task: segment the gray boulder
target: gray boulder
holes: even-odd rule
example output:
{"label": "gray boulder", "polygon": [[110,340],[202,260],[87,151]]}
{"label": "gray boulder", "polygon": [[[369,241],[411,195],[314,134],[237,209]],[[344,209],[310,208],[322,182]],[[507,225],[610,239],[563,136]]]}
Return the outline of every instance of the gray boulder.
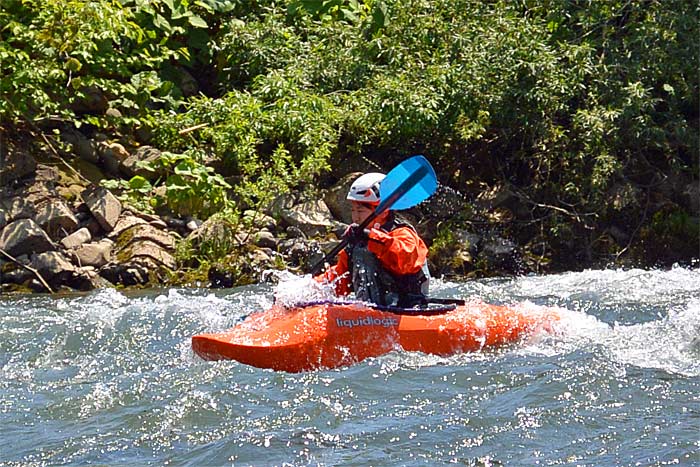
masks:
{"label": "gray boulder", "polygon": [[59,238],[67,233],[71,233],[77,229],[78,221],[69,208],[59,199],[54,198],[46,201],[40,204],[36,207],[37,213],[35,220],[51,237],[55,239]]}
{"label": "gray boulder", "polygon": [[351,214],[350,212],[351,206],[350,202],[346,198],[350,188],[355,179],[363,174],[360,172],[353,172],[340,179],[334,186],[327,191],[324,200],[330,211],[335,218],[346,224],[352,223]]}
{"label": "gray boulder", "polygon": [[36,209],[24,196],[16,196],[2,202],[6,215],[7,223],[20,219],[25,219],[34,218],[36,215]]}
{"label": "gray boulder", "polygon": [[60,282],[74,275],[76,271],[75,267],[62,253],[55,251],[49,251],[37,254],[31,256],[31,266],[46,280],[51,283],[55,283]]}
{"label": "gray boulder", "polygon": [[108,239],[104,239],[99,242],[87,243],[81,245],[71,253],[75,262],[82,267],[89,266],[97,268],[102,267],[110,261],[114,243]]}
{"label": "gray boulder", "polygon": [[119,236],[116,237],[116,242],[122,247],[130,243],[141,240],[146,240],[154,243],[166,249],[171,250],[175,249],[175,238],[168,233],[153,226],[153,225],[145,223],[140,223],[134,225],[131,227],[122,231]]}
{"label": "gray boulder", "polygon": [[154,270],[158,270],[164,267],[170,270],[174,270],[177,265],[173,255],[157,243],[149,240],[139,240],[131,243],[117,253],[117,257],[121,263],[127,264],[131,262],[150,264]]}
{"label": "gray boulder", "polygon": [[277,229],[277,222],[274,218],[263,213],[258,212],[253,210],[246,210],[243,214],[243,223],[259,229],[266,229],[273,232]]}
{"label": "gray boulder", "polygon": [[172,254],[156,243],[145,240],[141,240],[129,244],[116,253],[116,260],[107,264],[100,269],[100,275],[115,284],[121,284],[126,286],[141,285],[159,282],[161,277],[166,270],[173,271],[176,267],[176,262]]}
{"label": "gray boulder", "polygon": [[253,242],[256,246],[273,249],[273,250],[277,248],[278,241],[270,231],[264,229],[257,232],[253,235]]}
{"label": "gray boulder", "polygon": [[161,278],[164,278],[177,267],[177,263],[172,253],[175,247],[175,238],[168,233],[157,228],[141,219],[134,216],[127,216],[118,227],[120,233],[115,239],[117,247],[111,257],[111,261],[103,266],[99,271],[100,275],[115,284],[120,284],[128,286],[159,282]]}
{"label": "gray boulder", "polygon": [[131,155],[122,144],[114,142],[108,142],[100,142],[98,146],[98,152],[100,161],[103,167],[110,173],[116,175],[120,174],[120,168],[125,160]]}
{"label": "gray boulder", "polygon": [[115,225],[108,235],[109,238],[116,241],[121,235],[121,234],[137,225],[146,225],[149,223],[142,218],[132,215],[121,215]]}
{"label": "gray boulder", "polygon": [[23,254],[40,253],[53,249],[55,246],[45,231],[31,219],[21,219],[8,224],[0,233],[0,248],[9,254],[14,256],[18,256]]}
{"label": "gray boulder", "polygon": [[78,247],[83,244],[92,240],[92,236],[88,228],[83,227],[62,239],[60,242],[63,247],[67,249],[73,249]]}
{"label": "gray boulder", "polygon": [[110,232],[114,229],[116,225],[122,210],[121,204],[113,194],[104,188],[100,187],[86,189],[83,193],[83,198],[90,211],[100,225],[106,232]]}
{"label": "gray boulder", "polygon": [[187,236],[187,242],[188,240],[195,249],[205,244],[215,245],[224,248],[240,243],[236,238],[236,227],[232,223],[221,217],[215,215],[206,220],[202,225]]}
{"label": "gray boulder", "polygon": [[290,209],[282,210],[281,215],[282,219],[290,225],[297,227],[309,236],[314,236],[325,235],[334,228],[333,216],[325,202],[321,200],[314,200],[305,202],[294,206]]}

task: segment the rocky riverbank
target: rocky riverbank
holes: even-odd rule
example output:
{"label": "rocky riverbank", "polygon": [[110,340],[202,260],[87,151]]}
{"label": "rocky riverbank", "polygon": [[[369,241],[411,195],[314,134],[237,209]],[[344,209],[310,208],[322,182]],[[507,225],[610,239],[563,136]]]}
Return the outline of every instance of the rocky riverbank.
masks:
{"label": "rocky riverbank", "polygon": [[[7,147],[0,175],[4,183],[0,192],[0,286],[2,291],[31,291],[90,290],[102,287],[145,287],[185,285],[227,287],[261,281],[264,270],[289,269],[297,273],[305,273],[333,247],[349,222],[349,207],[345,198],[349,185],[360,173],[349,172],[315,199],[303,198],[298,192],[281,196],[264,212],[246,211],[236,222],[217,214],[204,221],[190,217],[178,217],[169,212],[158,215],[142,212],[120,201],[114,193],[98,184],[107,175],[126,178],[135,174],[141,161],[158,157],[158,150],[146,146],[130,151],[119,145],[81,139],[72,140],[72,157],[34,155],[18,149],[18,145]],[[429,202],[406,214],[433,249],[433,274],[465,275],[465,264],[481,266],[505,274],[517,272],[524,264],[515,244],[497,236],[483,237],[466,230],[456,230],[448,248],[439,248],[438,225],[464,208],[462,198],[456,193],[441,189]],[[209,263],[178,251],[200,251],[204,248],[225,250],[219,260]]]}

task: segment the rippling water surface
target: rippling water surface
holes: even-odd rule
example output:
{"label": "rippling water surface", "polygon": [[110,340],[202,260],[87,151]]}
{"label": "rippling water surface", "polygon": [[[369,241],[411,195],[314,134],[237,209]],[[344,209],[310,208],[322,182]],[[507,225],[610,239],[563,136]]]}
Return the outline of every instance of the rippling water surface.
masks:
{"label": "rippling water surface", "polygon": [[270,306],[275,288],[269,284],[221,291],[171,289],[127,294],[112,290],[58,298],[42,296],[0,297],[0,465],[269,465],[310,466],[563,465],[599,466],[700,465],[700,269],[675,268],[667,271],[607,270],[462,283],[437,282],[433,295],[444,297],[477,297],[492,303],[526,302],[561,307],[565,318],[556,336],[539,336],[502,349],[443,358],[399,351],[338,370],[288,374],[249,367],[235,362],[204,362],[192,353],[189,340],[194,333],[226,330],[248,313]]}

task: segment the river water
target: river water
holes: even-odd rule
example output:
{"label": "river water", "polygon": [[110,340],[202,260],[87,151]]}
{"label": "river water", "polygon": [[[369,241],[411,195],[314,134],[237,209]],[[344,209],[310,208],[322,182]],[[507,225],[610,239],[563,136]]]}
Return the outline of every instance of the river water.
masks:
{"label": "river water", "polygon": [[108,289],[80,296],[0,296],[0,466],[60,465],[413,466],[467,465],[484,466],[517,465],[627,466],[700,465],[700,270],[677,267],[670,270],[594,270],[556,275],[457,283],[436,280],[433,294],[440,297],[478,297],[493,304],[523,302],[560,307],[564,318],[555,335],[540,335],[500,349],[443,358],[399,351],[337,370],[290,374],[257,369],[234,362],[205,362],[192,353],[189,338],[195,333],[225,330],[246,314],[269,306],[279,285],[263,284],[223,291],[175,289],[128,293]]}

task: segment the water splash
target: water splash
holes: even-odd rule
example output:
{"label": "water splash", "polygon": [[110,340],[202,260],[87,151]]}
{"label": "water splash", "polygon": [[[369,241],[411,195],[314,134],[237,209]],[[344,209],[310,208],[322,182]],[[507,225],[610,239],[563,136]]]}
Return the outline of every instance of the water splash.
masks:
{"label": "water splash", "polygon": [[672,309],[662,318],[635,324],[605,323],[594,316],[580,311],[560,309],[561,321],[555,325],[556,333],[547,335],[539,334],[519,351],[543,355],[566,355],[581,351],[598,356],[604,366],[624,374],[624,367],[633,367],[643,369],[655,369],[687,376],[700,376],[700,299],[693,299],[686,305]]}
{"label": "water splash", "polygon": [[269,271],[268,274],[272,275],[278,282],[275,287],[274,292],[274,303],[286,307],[292,307],[300,303],[319,301],[326,300],[331,300],[335,298],[333,284],[319,283],[310,275],[297,276],[287,271]]}
{"label": "water splash", "polygon": [[690,301],[686,307],[670,310],[665,318],[644,323],[632,325],[614,326],[603,342],[612,359],[622,363],[642,368],[657,369],[689,376],[700,376],[700,348],[698,344],[700,337],[700,299]]}

